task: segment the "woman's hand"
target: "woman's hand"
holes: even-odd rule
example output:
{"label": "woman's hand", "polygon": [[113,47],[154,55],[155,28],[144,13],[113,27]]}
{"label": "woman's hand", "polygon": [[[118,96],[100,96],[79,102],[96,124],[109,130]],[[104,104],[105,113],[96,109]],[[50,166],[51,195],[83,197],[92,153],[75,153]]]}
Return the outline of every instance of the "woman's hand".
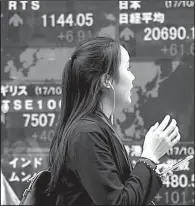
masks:
{"label": "woman's hand", "polygon": [[[163,163],[164,164],[158,164],[156,169],[157,169],[159,173],[162,173],[163,171],[168,169],[172,167],[171,165]],[[161,176],[160,174],[162,182],[165,183],[167,181],[167,177],[170,176],[174,175],[173,174],[173,171],[168,171],[167,173],[163,173]]]}
{"label": "woman's hand", "polygon": [[168,114],[161,123],[160,126],[158,122],[155,125],[151,127],[146,135],[143,148],[143,152],[141,156],[153,160],[151,161],[157,162],[164,154],[168,152],[168,150],[174,146],[180,140],[180,136],[178,127],[175,125],[177,124],[176,120],[173,119],[169,125],[168,124],[170,117]]}

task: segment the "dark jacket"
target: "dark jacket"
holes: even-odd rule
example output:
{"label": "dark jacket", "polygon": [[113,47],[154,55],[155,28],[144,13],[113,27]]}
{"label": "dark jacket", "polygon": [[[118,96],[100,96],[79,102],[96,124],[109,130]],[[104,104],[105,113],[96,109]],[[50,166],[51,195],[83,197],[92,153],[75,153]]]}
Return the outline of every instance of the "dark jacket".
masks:
{"label": "dark jacket", "polygon": [[133,168],[123,144],[112,127],[107,124],[110,120],[101,112],[97,112],[82,119],[75,128],[68,143],[67,156],[67,165],[68,171],[66,175],[66,182],[62,188],[61,186],[62,191],[58,198],[57,204],[62,205],[88,206],[95,205],[146,205],[151,201],[158,192],[162,185],[162,183],[153,170],[148,167],[143,163],[137,163],[134,168]]}

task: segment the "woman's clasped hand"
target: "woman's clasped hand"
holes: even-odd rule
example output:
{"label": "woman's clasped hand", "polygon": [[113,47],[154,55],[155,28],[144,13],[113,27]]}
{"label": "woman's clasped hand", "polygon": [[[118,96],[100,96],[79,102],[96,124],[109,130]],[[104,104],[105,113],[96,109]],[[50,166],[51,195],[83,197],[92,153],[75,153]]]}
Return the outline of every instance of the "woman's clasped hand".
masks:
{"label": "woman's clasped hand", "polygon": [[160,124],[160,126],[158,122],[153,126],[150,128],[145,137],[145,141],[144,141],[142,157],[144,157],[150,159],[155,162],[157,162],[164,154],[168,152],[168,150],[174,146],[180,139],[180,135],[179,130],[177,126],[177,123],[175,119],[172,119],[171,123],[169,125],[170,117],[171,116],[167,115]]}

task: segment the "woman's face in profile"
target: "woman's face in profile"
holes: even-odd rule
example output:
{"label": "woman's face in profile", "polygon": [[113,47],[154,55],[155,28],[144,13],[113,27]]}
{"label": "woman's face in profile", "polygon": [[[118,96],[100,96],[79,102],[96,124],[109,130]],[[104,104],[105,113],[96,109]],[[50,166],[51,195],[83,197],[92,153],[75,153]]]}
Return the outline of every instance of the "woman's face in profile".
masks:
{"label": "woman's face in profile", "polygon": [[133,81],[135,78],[131,71],[131,64],[129,55],[127,51],[124,47],[120,46],[121,52],[121,63],[119,67],[119,82],[116,84],[114,86],[116,94],[116,107],[128,107],[131,102],[131,90],[133,87]]}

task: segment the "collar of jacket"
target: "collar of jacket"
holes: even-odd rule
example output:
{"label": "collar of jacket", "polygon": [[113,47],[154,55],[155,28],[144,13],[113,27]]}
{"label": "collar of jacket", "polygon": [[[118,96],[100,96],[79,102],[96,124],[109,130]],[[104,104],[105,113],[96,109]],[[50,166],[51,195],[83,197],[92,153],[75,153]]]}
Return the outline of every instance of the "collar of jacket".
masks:
{"label": "collar of jacket", "polygon": [[106,116],[102,110],[98,107],[98,109],[93,113],[96,115],[100,118],[104,120],[105,124],[106,122],[107,124],[114,134],[115,136],[122,148],[122,151],[128,164],[132,171],[132,168],[133,170],[132,164],[131,164],[126,150],[122,141],[114,128],[112,124],[110,119]]}

